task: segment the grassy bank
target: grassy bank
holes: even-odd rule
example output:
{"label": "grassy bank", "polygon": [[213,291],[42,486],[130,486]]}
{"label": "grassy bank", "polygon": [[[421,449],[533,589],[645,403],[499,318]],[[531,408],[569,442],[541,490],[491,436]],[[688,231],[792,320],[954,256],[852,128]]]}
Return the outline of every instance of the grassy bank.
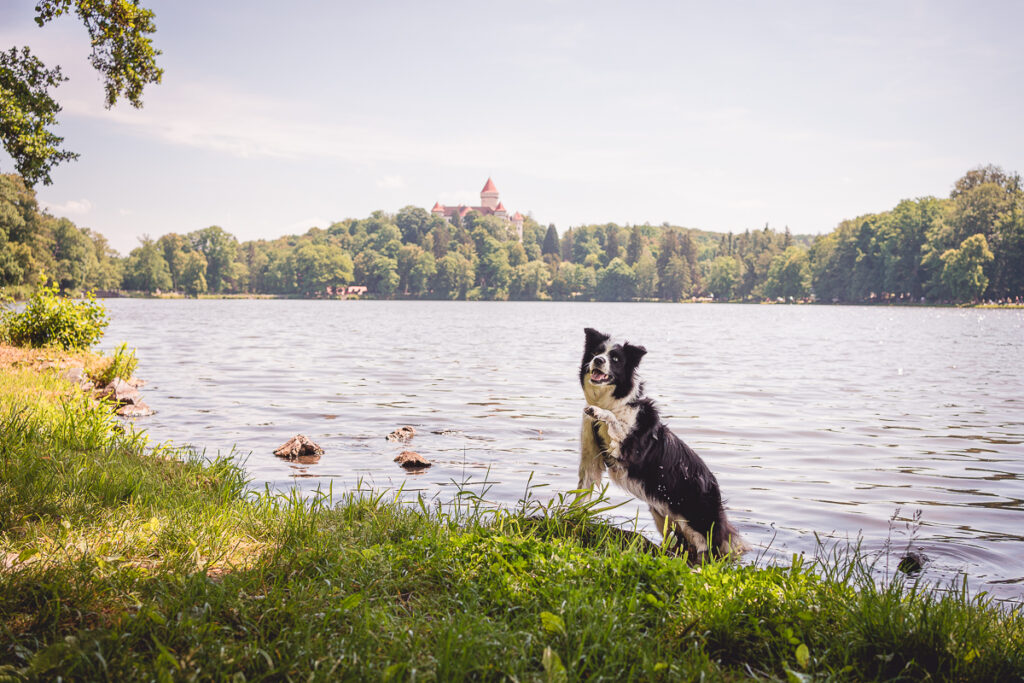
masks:
{"label": "grassy bank", "polygon": [[481,511],[469,497],[451,506],[403,505],[389,496],[350,492],[303,503],[294,497],[247,493],[242,472],[227,460],[206,461],[166,448],[147,449],[144,438],[56,377],[57,371],[31,359],[0,368],[0,678],[87,680],[435,680],[488,679],[549,680],[651,680],[769,678],[1020,680],[1024,677],[1024,623],[1019,612],[1002,611],[963,592],[932,594],[894,583],[879,587],[856,558],[762,569],[715,563],[696,568],[593,521],[592,510],[554,506],[507,512]]}

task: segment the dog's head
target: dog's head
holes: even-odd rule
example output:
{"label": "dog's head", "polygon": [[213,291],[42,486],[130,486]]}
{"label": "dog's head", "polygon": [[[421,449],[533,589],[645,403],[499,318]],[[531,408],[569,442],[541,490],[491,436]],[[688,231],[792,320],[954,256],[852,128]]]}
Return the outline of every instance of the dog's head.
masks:
{"label": "dog's head", "polygon": [[599,406],[604,402],[621,400],[639,393],[639,380],[636,374],[637,368],[646,351],[645,347],[623,342],[613,341],[610,336],[590,328],[585,328],[585,347],[580,369],[580,381],[589,402]]}

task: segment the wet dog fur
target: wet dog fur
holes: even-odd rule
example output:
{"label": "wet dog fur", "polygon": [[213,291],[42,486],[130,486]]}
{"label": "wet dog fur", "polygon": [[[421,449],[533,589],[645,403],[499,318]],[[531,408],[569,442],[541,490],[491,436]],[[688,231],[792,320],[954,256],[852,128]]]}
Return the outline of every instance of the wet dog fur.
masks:
{"label": "wet dog fur", "polygon": [[589,492],[600,483],[605,472],[614,483],[646,503],[662,535],[673,534],[698,557],[708,552],[716,556],[740,554],[748,549],[726,516],[719,486],[715,476],[696,452],[680,439],[662,422],[654,402],[645,396],[643,383],[636,370],[647,350],[642,346],[612,340],[608,335],[586,327],[584,355],[578,373],[587,403],[583,418],[579,472],[579,488]]}

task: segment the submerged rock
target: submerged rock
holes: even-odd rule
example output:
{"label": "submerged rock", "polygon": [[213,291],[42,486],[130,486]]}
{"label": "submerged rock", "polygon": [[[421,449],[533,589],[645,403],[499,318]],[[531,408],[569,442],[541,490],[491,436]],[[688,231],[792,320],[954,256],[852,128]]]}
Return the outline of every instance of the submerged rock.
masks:
{"label": "submerged rock", "polygon": [[409,443],[415,435],[415,429],[411,426],[403,426],[386,435],[386,440],[390,442],[403,443]]}
{"label": "submerged rock", "polygon": [[898,565],[898,569],[902,572],[908,574],[915,574],[921,571],[924,565],[929,559],[923,552],[917,551],[910,551],[901,559]]}
{"label": "submerged rock", "polygon": [[153,415],[156,412],[148,406],[144,401],[138,400],[137,402],[123,405],[115,411],[118,416],[125,417],[144,417]]}
{"label": "submerged rock", "polygon": [[306,462],[315,462],[312,458],[318,459],[324,454],[324,450],[320,446],[301,434],[300,433],[273,451],[275,456],[291,459],[297,459],[302,458]]}
{"label": "submerged rock", "polygon": [[394,460],[402,467],[409,470],[423,469],[431,466],[432,464],[420,454],[413,451],[406,450],[400,453]]}

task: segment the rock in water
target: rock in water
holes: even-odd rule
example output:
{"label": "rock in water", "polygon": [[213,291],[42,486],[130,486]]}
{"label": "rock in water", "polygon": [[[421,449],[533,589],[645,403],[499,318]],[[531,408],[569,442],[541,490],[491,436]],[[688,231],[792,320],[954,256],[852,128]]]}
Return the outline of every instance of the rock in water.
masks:
{"label": "rock in water", "polygon": [[153,415],[156,412],[150,408],[145,402],[139,400],[134,403],[124,405],[117,409],[116,414],[122,417],[144,417]]}
{"label": "rock in water", "polygon": [[909,551],[900,561],[897,568],[902,572],[908,574],[915,574],[921,571],[929,558],[922,551]]}
{"label": "rock in water", "polygon": [[386,437],[386,441],[401,443],[408,443],[415,435],[415,429],[411,426],[403,426],[390,433]]}
{"label": "rock in water", "polygon": [[393,461],[399,463],[401,467],[411,470],[428,468],[433,464],[416,452],[406,450],[400,453]]}
{"label": "rock in water", "polygon": [[99,398],[108,398],[122,405],[131,404],[135,404],[141,401],[141,397],[139,391],[127,381],[119,378],[115,378],[98,393]]}
{"label": "rock in water", "polygon": [[314,457],[318,458],[325,452],[320,446],[313,442],[303,435],[299,434],[275,450],[274,455],[281,457],[290,459]]}

